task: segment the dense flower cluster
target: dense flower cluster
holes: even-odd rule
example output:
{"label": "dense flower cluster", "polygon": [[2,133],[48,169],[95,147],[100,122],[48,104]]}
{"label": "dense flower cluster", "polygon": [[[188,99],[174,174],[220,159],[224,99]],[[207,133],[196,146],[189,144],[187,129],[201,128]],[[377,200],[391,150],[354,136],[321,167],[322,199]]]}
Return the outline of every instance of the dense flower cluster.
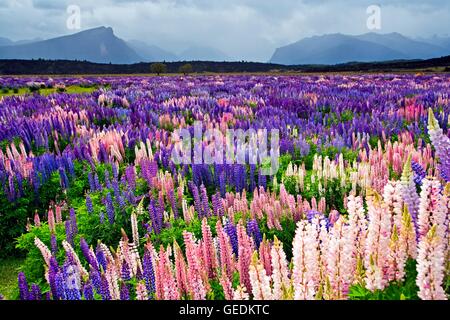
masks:
{"label": "dense flower cluster", "polygon": [[[26,233],[19,238],[19,246],[29,251],[27,260],[40,259],[43,269],[31,272],[25,268],[18,276],[20,299],[88,300],[209,299],[345,299],[378,297],[388,290],[398,292],[397,298],[446,299],[450,270],[449,219],[450,205],[449,165],[450,141],[448,127],[450,123],[450,77],[417,75],[242,76],[61,78],[56,80],[67,87],[88,84],[98,88],[91,93],[13,96],[0,98],[0,190],[12,205],[26,199],[46,210],[30,212]],[[270,177],[261,173],[265,163],[176,164],[172,158],[174,144],[179,138],[174,129],[194,130],[194,122],[202,122],[203,129],[278,129],[280,134],[280,170]],[[14,88],[26,86],[31,81],[48,85],[53,79],[1,78],[0,85]],[[209,147],[211,141],[205,138],[193,141],[193,148]],[[46,200],[52,185],[58,190],[51,201]]]}

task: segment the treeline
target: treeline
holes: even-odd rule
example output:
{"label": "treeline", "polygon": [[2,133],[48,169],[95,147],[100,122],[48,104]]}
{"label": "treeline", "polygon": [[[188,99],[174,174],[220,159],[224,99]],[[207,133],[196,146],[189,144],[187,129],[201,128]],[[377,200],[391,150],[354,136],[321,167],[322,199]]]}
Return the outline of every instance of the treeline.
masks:
{"label": "treeline", "polygon": [[[307,65],[289,66],[269,63],[247,62],[243,61],[237,62],[183,61],[177,62],[164,62],[164,73],[179,73],[188,63],[191,67],[191,71],[197,73],[235,73],[246,72],[251,73],[266,72],[324,72],[389,72],[401,70],[414,70],[435,71],[436,68],[442,68],[443,71],[450,72],[450,56],[426,60],[409,60],[382,62],[366,63],[350,63],[335,65]],[[142,63],[123,65],[94,63],[86,61],[48,60],[0,60],[0,74],[7,75],[46,74],[135,74],[152,73],[151,63]]]}

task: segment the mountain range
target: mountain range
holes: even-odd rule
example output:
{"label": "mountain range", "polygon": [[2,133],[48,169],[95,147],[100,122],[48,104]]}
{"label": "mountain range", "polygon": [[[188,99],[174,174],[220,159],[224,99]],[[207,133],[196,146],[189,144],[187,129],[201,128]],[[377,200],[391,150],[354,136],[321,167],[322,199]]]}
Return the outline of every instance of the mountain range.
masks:
{"label": "mountain range", "polygon": [[129,64],[140,62],[169,61],[188,61],[197,60],[220,61],[231,60],[228,56],[215,48],[207,47],[193,46],[186,49],[178,55],[141,40],[131,40],[126,42],[115,35],[112,28],[108,27],[100,27],[83,31],[70,35],[44,40],[38,39],[26,41],[19,41],[15,42],[9,39],[0,37],[0,59],[22,59],[77,60],[100,63]]}
{"label": "mountain range", "polygon": [[[111,27],[98,27],[73,34],[45,40],[39,39],[16,41],[0,37],[0,59],[23,59],[70,60],[87,61],[99,63],[126,64],[160,61],[172,62],[177,61],[232,61],[233,59],[216,48],[194,45],[177,54],[161,48],[142,39],[126,41],[116,36]],[[274,54],[270,59],[270,63],[288,65],[331,65],[350,62],[367,62],[401,60],[427,59],[450,55],[450,37],[437,37],[412,39],[397,33],[382,34],[376,33],[368,33],[360,35],[346,35],[337,33],[306,38],[275,50]]]}
{"label": "mountain range", "polygon": [[277,49],[270,60],[271,63],[290,65],[315,64],[325,64],[330,65],[351,62],[368,62],[379,61],[402,60],[427,59],[450,55],[450,38],[441,38],[435,37],[428,39],[412,39],[404,36],[398,33],[380,34],[376,33],[368,33],[354,36],[341,34],[337,33],[320,36],[305,38],[299,41]]}

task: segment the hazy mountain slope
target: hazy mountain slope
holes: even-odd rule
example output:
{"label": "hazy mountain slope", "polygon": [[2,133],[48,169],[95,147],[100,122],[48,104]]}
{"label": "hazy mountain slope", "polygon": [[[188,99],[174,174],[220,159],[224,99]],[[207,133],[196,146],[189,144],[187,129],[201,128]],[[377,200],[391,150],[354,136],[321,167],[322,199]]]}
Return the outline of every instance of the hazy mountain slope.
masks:
{"label": "hazy mountain slope", "polygon": [[398,59],[405,59],[408,57],[400,52],[379,44],[367,41],[360,40],[354,37],[340,34],[331,34],[329,35],[306,38],[297,42],[284,47],[278,48],[270,60],[270,62],[290,65],[299,64],[335,64],[356,61],[362,62],[391,60]]}
{"label": "hazy mountain slope", "polygon": [[85,60],[93,62],[114,63],[118,64],[123,63],[132,63],[141,61],[143,59],[121,39],[115,36],[111,28],[99,27],[74,34],[42,41],[19,45],[0,47],[0,58],[7,59],[39,59],[37,58],[47,59]]}
{"label": "hazy mountain slope", "polygon": [[127,42],[128,45],[141,56],[144,60],[148,62],[161,61],[175,61],[179,58],[174,54],[155,45],[151,45],[139,40],[132,40]]}

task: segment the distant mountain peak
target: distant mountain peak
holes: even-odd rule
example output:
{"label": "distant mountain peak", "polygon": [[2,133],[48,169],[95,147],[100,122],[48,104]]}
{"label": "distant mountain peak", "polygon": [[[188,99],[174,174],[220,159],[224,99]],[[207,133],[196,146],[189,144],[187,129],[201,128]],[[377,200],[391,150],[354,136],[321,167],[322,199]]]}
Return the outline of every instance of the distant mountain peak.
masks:
{"label": "distant mountain peak", "polygon": [[450,50],[444,47],[411,39],[397,32],[385,34],[374,32],[371,32],[355,36],[338,33],[315,36],[303,39],[289,45],[277,49],[269,62],[289,65],[302,64],[337,64],[349,62],[368,62],[409,59],[426,59],[438,57],[450,54]]}
{"label": "distant mountain peak", "polygon": [[107,63],[126,64],[139,62],[143,59],[121,39],[115,36],[112,27],[101,26],[96,28],[81,31],[73,34],[36,42],[17,45],[7,46],[0,47],[0,58],[7,59],[37,59],[39,58],[53,60],[63,59],[64,60],[84,60],[94,62]]}

